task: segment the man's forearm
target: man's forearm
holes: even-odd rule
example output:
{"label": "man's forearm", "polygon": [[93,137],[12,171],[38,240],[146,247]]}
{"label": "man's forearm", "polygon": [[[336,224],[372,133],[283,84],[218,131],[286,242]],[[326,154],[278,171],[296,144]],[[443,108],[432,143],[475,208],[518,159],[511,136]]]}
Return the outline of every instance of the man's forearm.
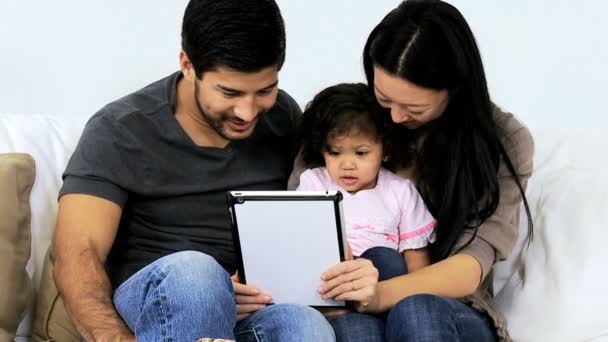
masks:
{"label": "man's forearm", "polygon": [[92,250],[86,249],[79,253],[58,255],[55,265],[54,277],[67,309],[79,332],[86,341],[123,340],[134,339],[133,335],[115,310],[111,297],[111,285],[102,263]]}

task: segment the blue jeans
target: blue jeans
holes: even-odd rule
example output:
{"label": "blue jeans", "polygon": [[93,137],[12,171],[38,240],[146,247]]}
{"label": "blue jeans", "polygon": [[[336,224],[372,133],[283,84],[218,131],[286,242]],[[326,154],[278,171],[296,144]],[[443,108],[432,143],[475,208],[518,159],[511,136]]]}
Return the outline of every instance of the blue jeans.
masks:
{"label": "blue jeans", "polygon": [[368,249],[359,256],[361,258],[369,259],[379,271],[379,281],[387,280],[407,273],[408,269],[403,255],[396,250],[385,247],[375,247]]}
{"label": "blue jeans", "polygon": [[[337,341],[383,342],[388,341],[422,341],[426,342],[445,341],[497,341],[495,329],[489,318],[471,307],[457,300],[426,294],[407,297],[395,306],[385,315],[373,315],[357,313],[351,313],[328,319],[335,332]],[[400,264],[405,263],[402,255],[396,251],[382,247],[377,247],[363,253],[361,257],[369,258],[379,270],[379,279],[384,280],[406,273],[399,274],[399,270],[403,271]]]}
{"label": "blue jeans", "polygon": [[202,337],[221,338],[247,342],[252,341],[335,341],[334,333],[327,321],[318,311],[306,306],[286,304],[269,305],[237,323],[237,314],[232,284],[229,274],[211,257],[199,252],[185,251],[166,256],[145,267],[127,280],[115,291],[113,300],[117,310],[130,329],[134,332],[139,342],[153,341],[158,342],[193,342]]}

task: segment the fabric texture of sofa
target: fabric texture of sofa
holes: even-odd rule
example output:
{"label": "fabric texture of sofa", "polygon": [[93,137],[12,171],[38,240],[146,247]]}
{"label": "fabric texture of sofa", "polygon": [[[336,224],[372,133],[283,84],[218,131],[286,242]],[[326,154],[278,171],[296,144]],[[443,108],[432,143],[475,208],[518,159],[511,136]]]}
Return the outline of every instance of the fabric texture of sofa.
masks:
{"label": "fabric texture of sofa", "polygon": [[[597,135],[561,135],[551,130],[543,131],[532,131],[536,145],[535,172],[529,182],[527,192],[535,227],[534,240],[528,248],[522,248],[526,229],[523,211],[519,246],[509,259],[497,265],[495,280],[495,294],[508,320],[510,335],[517,341],[608,341],[608,321],[606,313],[608,306],[608,275],[603,264],[608,260],[608,249],[603,245],[608,239],[608,181],[603,176],[608,169],[608,162],[597,158],[608,150],[608,145]],[[80,340],[67,316],[52,280],[52,270],[46,265],[52,257],[49,247],[52,240],[57,210],[57,194],[61,184],[61,175],[84,126],[87,118],[69,118],[47,115],[0,114],[0,154],[13,153],[28,153],[35,163],[35,180],[29,192],[27,179],[34,180],[34,174],[17,169],[20,186],[6,188],[0,175],[0,211],[2,218],[0,237],[6,241],[17,241],[5,228],[11,224],[3,212],[2,204],[11,201],[21,203],[21,213],[29,211],[24,207],[28,198],[31,209],[31,221],[21,215],[19,233],[32,239],[26,243],[11,243],[9,247],[0,247],[0,258],[10,247],[15,249],[14,255],[24,255],[23,259],[30,258],[24,271],[23,260],[12,274],[28,274],[34,291],[31,301],[27,299],[27,278],[23,284],[14,276],[0,277],[0,291],[6,289],[15,293],[0,294],[0,306],[6,298],[17,299],[20,304],[12,304],[8,310],[20,320],[16,341],[52,341],[67,342]],[[0,329],[4,328],[3,313],[0,309]],[[3,163],[0,156],[0,174]]]}
{"label": "fabric texture of sofa", "polygon": [[21,316],[28,305],[32,294],[32,285],[26,270],[26,266],[30,255],[30,230],[31,214],[29,200],[35,177],[35,166],[33,158],[27,154],[7,153],[9,154],[0,154],[0,187],[2,194],[0,201],[0,278],[7,281],[0,281],[0,341],[13,339],[17,328],[21,320]]}
{"label": "fabric texture of sofa", "polygon": [[[36,172],[35,179],[30,195],[29,202],[31,209],[31,218],[30,223],[31,240],[28,245],[31,249],[26,269],[34,289],[34,295],[21,317],[17,333],[16,341],[29,341],[32,337],[32,323],[41,282],[44,258],[53,236],[57,207],[57,192],[61,184],[61,174],[76,144],[87,118],[67,118],[45,115],[0,114],[0,154],[11,153],[26,153],[30,155],[35,163]],[[0,196],[12,196],[3,187]],[[7,308],[18,314],[22,312],[16,308]],[[12,280],[1,277],[0,282],[7,282]]]}

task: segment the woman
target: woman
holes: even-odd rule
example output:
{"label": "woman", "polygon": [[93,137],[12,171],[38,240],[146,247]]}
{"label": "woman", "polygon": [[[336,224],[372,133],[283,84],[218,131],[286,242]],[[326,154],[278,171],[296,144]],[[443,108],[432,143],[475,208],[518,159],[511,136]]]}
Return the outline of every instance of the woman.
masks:
{"label": "woman", "polygon": [[[432,265],[412,273],[378,282],[378,265],[361,258],[344,262],[329,269],[323,275],[324,282],[319,290],[323,297],[355,301],[358,312],[330,317],[338,341],[478,341],[509,340],[504,318],[498,310],[492,294],[492,271],[494,263],[507,257],[517,241],[519,208],[523,200],[528,216],[528,228],[531,236],[532,225],[525,195],[526,183],[532,172],[533,142],[529,131],[511,115],[503,112],[492,104],[478,48],[470,28],[458,10],[445,2],[407,0],[389,13],[371,33],[364,49],[364,67],[368,83],[379,103],[389,111],[393,121],[409,131],[403,135],[409,147],[403,151],[409,161],[398,173],[413,179],[431,212],[437,220],[435,241],[430,248]],[[290,186],[295,186],[302,165],[296,165]]]}

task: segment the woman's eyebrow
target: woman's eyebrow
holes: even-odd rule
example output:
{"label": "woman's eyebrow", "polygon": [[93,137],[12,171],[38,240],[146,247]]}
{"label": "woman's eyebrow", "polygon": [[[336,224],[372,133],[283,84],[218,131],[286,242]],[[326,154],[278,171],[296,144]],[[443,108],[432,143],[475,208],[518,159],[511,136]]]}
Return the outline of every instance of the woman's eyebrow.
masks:
{"label": "woman's eyebrow", "polygon": [[378,85],[374,85],[374,88],[378,94],[379,93],[382,97],[389,98],[376,86]]}
{"label": "woman's eyebrow", "polygon": [[[400,103],[398,101],[397,104],[408,107],[427,107],[430,105],[426,104],[416,104]],[[374,88],[378,94],[382,96],[382,97],[394,102],[396,102],[392,100],[387,96],[375,85],[374,84]]]}

